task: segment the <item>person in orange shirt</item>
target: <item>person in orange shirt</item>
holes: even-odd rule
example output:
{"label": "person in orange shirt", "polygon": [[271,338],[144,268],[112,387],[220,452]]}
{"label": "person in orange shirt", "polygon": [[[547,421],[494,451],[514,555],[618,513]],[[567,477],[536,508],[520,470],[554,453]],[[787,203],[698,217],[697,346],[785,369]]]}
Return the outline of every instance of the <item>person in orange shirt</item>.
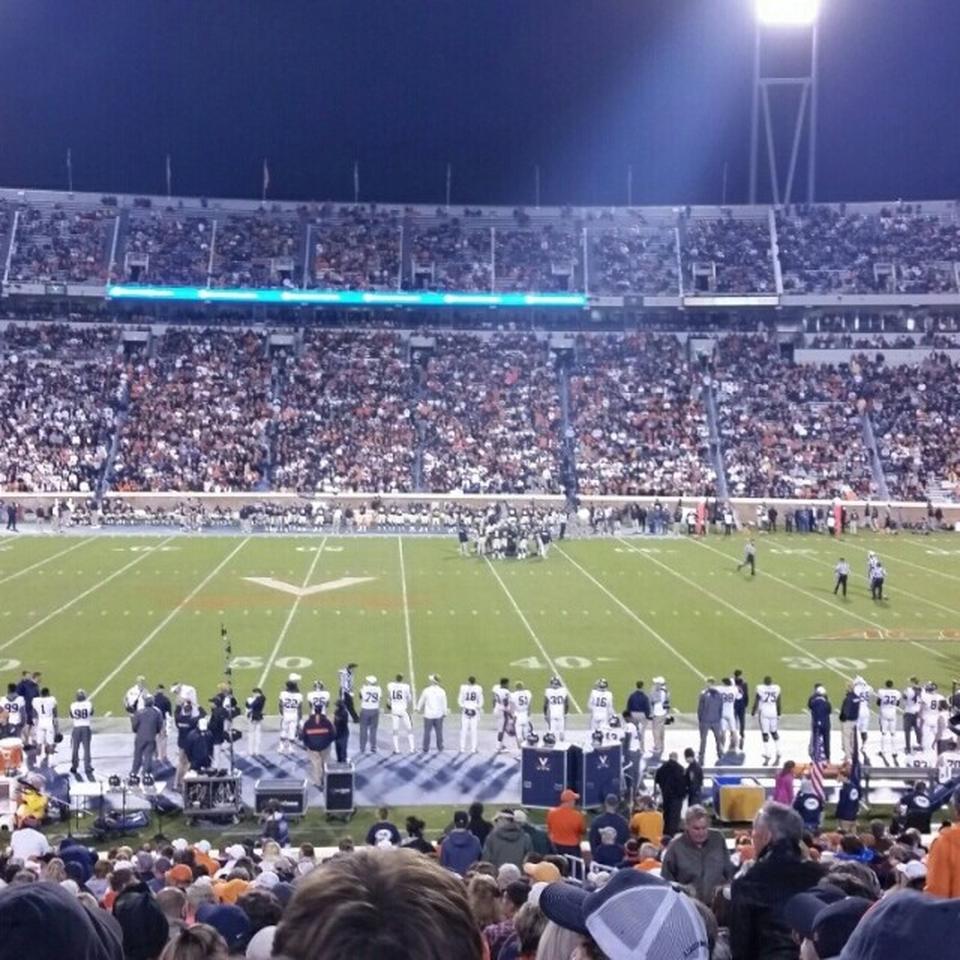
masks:
{"label": "person in orange shirt", "polygon": [[571,789],[565,789],[560,796],[560,805],[550,810],[546,817],[547,834],[557,853],[582,857],[581,843],[586,832],[586,821],[583,813],[574,807],[580,796]]}
{"label": "person in orange shirt", "polygon": [[[927,876],[925,892],[947,898],[960,898],[960,828],[954,827],[939,834],[931,847],[927,860]],[[960,787],[953,794],[952,803],[956,816],[960,818]]]}
{"label": "person in orange shirt", "polygon": [[659,846],[663,834],[664,822],[663,814],[655,809],[653,799],[648,796],[641,796],[636,800],[635,811],[629,823],[631,834],[636,838],[646,840],[655,845]]}

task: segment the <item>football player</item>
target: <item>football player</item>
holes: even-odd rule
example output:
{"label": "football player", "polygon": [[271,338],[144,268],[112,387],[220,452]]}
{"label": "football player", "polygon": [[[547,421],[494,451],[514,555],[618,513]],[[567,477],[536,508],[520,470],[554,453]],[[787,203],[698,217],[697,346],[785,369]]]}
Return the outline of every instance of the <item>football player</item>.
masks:
{"label": "football player", "polygon": [[330,699],[330,692],[326,690],[324,683],[317,679],[313,684],[313,689],[307,693],[307,700],[311,713],[318,712],[326,714]]}
{"label": "football player", "polygon": [[857,716],[856,728],[860,738],[861,752],[865,762],[869,763],[865,750],[871,719],[870,706],[874,691],[864,679],[859,675],[854,678],[853,685],[853,692],[858,701],[859,705]]}
{"label": "football player", "polygon": [[33,708],[36,719],[35,725],[36,729],[35,740],[37,748],[43,752],[42,764],[47,764],[56,747],[56,738],[58,731],[57,704],[56,698],[51,695],[49,688],[45,687],[40,690],[40,696],[33,698]]}
{"label": "football player", "polygon": [[493,700],[493,710],[497,731],[498,750],[502,750],[506,723],[510,710],[509,678],[501,678],[498,684],[493,687],[491,691]]}
{"label": "football player", "polygon": [[588,703],[591,719],[591,730],[602,730],[606,728],[610,719],[616,715],[614,708],[614,699],[609,687],[608,681],[604,678],[600,678],[591,692]]}
{"label": "football player", "polygon": [[566,717],[569,711],[569,693],[558,676],[553,676],[545,692],[544,705],[544,715],[548,731],[561,741],[565,740],[565,725]]}
{"label": "football player", "polygon": [[248,735],[247,748],[249,756],[259,756],[261,751],[261,733],[263,714],[266,703],[266,699],[261,688],[255,686],[245,701],[246,715],[248,722]]}
{"label": "football player", "polygon": [[10,682],[7,688],[7,694],[0,705],[0,709],[6,716],[4,737],[17,737],[22,738],[26,722],[26,704],[23,696],[17,693],[17,683]]}
{"label": "football player", "polygon": [[728,677],[724,677],[718,689],[722,699],[721,725],[722,751],[736,751],[738,744],[738,723],[736,715],[736,704],[742,695],[739,687]]}
{"label": "football player", "polygon": [[279,699],[279,708],[281,716],[280,739],[277,753],[284,754],[293,754],[293,745],[298,739],[298,728],[302,717],[303,701],[303,696],[298,687],[299,675],[291,674]]}
{"label": "football player", "polygon": [[529,689],[522,683],[518,681],[515,685],[515,689],[510,695],[509,722],[512,723],[518,749],[526,742],[532,732],[532,727],[530,719],[530,713],[532,702],[532,695]]}
{"label": "football player", "polygon": [[762,683],[755,688],[755,700],[751,715],[759,716],[759,723],[762,737],[762,753],[764,766],[771,761],[770,748],[770,741],[773,741],[775,753],[773,761],[776,765],[780,760],[779,735],[779,719],[781,712],[781,689],[778,684],[774,684],[770,676],[765,676]]}
{"label": "football player", "polygon": [[460,752],[466,753],[469,745],[471,753],[478,753],[478,720],[483,708],[483,691],[474,676],[469,676],[466,683],[460,686],[458,697],[458,705],[461,710]]}
{"label": "football player", "polygon": [[879,709],[879,721],[881,740],[880,756],[884,764],[890,766],[888,757],[893,756],[894,766],[899,766],[898,750],[896,744],[897,714],[901,703],[901,693],[896,689],[892,680],[887,680],[884,687],[877,693],[877,702]]}
{"label": "football player", "polygon": [[413,753],[415,749],[414,738],[410,716],[410,710],[412,702],[412,692],[409,684],[404,681],[402,674],[397,674],[394,681],[387,683],[387,696],[392,725],[393,749],[394,753],[399,753],[399,735],[402,728],[407,734],[409,752]]}

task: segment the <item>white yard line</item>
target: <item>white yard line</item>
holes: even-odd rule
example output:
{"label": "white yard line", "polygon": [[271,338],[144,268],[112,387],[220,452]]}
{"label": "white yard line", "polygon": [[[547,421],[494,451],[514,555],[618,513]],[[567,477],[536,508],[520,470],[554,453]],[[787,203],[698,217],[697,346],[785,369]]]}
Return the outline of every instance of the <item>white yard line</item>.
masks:
{"label": "white yard line", "polygon": [[0,585],[4,584],[24,575],[29,572],[54,560],[66,555],[84,545],[93,541],[96,537],[89,537],[80,540],[69,547],[36,562],[12,574],[0,579]]}
{"label": "white yard line", "polygon": [[[262,688],[265,683],[280,650],[286,635],[302,600],[302,596],[297,596],[290,610],[258,682],[257,686]],[[307,587],[329,537],[324,536],[315,554],[301,585],[301,589]]]}
{"label": "white yard line", "polygon": [[408,676],[414,702],[416,700],[416,687],[410,618],[402,537],[398,535],[397,539],[401,577],[404,619],[408,665]]}
{"label": "white yard line", "polygon": [[[488,557],[484,554],[484,559],[486,564],[503,590],[508,600],[550,668],[553,674],[560,678],[566,688],[570,690],[557,667],[548,653],[539,637],[536,633],[498,572]],[[571,692],[569,694],[570,700],[577,712],[582,713],[582,709]]]}
{"label": "white yard line", "polygon": [[705,680],[708,675],[701,671],[684,655],[657,631],[617,597],[602,583],[591,574],[560,547],[556,546],[558,552],[625,612],[632,619],[637,623],[651,636],[686,666],[694,674],[701,680]]}
{"label": "white yard line", "polygon": [[[866,624],[880,631],[885,631],[889,628],[838,603],[819,596],[765,570],[762,575],[779,583],[842,614]],[[711,546],[701,540],[696,540],[697,544],[702,547],[734,561],[736,559],[725,552]],[[800,556],[815,563],[823,563],[828,566],[825,562],[816,560],[800,553]],[[915,641],[907,641],[912,645],[916,646],[921,649],[928,650]],[[812,654],[807,654],[814,659],[818,659]]]}
{"label": "white yard line", "polygon": [[[826,669],[836,674],[845,680],[850,680],[850,677],[779,632],[728,601],[708,590],[696,582],[651,555],[636,549],[628,541],[617,538],[627,548],[629,552],[637,554],[655,564],[674,576],[701,592],[706,596],[737,614],[805,656],[819,663]],[[725,557],[730,555],[709,547]],[[764,576],[773,576],[768,573]]]}
{"label": "white yard line", "polygon": [[168,537],[156,545],[141,553],[134,559],[107,577],[74,597],[33,624],[0,645],[0,652],[16,642],[67,610],[77,603],[106,585],[130,569],[149,557],[177,536],[175,534]]}
{"label": "white yard line", "polygon": [[224,559],[219,562],[209,574],[187,594],[181,602],[123,659],[111,673],[100,682],[90,695],[91,700],[97,697],[117,675],[150,644],[153,640],[207,584],[217,576],[220,572],[250,540],[249,536],[241,541]]}

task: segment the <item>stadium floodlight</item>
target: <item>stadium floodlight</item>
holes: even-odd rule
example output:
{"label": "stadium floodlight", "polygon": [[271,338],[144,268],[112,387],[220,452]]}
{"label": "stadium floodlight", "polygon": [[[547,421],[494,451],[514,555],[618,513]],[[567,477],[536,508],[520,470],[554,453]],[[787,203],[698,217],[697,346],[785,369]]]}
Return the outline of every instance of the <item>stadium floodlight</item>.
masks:
{"label": "stadium floodlight", "polygon": [[820,0],[756,0],[756,13],[758,21],[765,26],[774,26],[797,27],[814,25],[818,18],[821,4]]}

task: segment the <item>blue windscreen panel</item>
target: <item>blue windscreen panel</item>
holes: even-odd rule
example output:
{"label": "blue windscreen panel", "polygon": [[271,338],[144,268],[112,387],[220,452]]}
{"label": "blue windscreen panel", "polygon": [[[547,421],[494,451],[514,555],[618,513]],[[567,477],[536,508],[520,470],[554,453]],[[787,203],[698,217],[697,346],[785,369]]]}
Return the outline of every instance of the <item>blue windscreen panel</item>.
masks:
{"label": "blue windscreen panel", "polygon": [[216,302],[242,304],[331,306],[460,307],[562,308],[585,308],[589,304],[586,295],[578,293],[519,293],[367,291],[343,290],[216,289],[175,286],[112,285],[107,288],[107,298],[121,299],[180,302]]}

